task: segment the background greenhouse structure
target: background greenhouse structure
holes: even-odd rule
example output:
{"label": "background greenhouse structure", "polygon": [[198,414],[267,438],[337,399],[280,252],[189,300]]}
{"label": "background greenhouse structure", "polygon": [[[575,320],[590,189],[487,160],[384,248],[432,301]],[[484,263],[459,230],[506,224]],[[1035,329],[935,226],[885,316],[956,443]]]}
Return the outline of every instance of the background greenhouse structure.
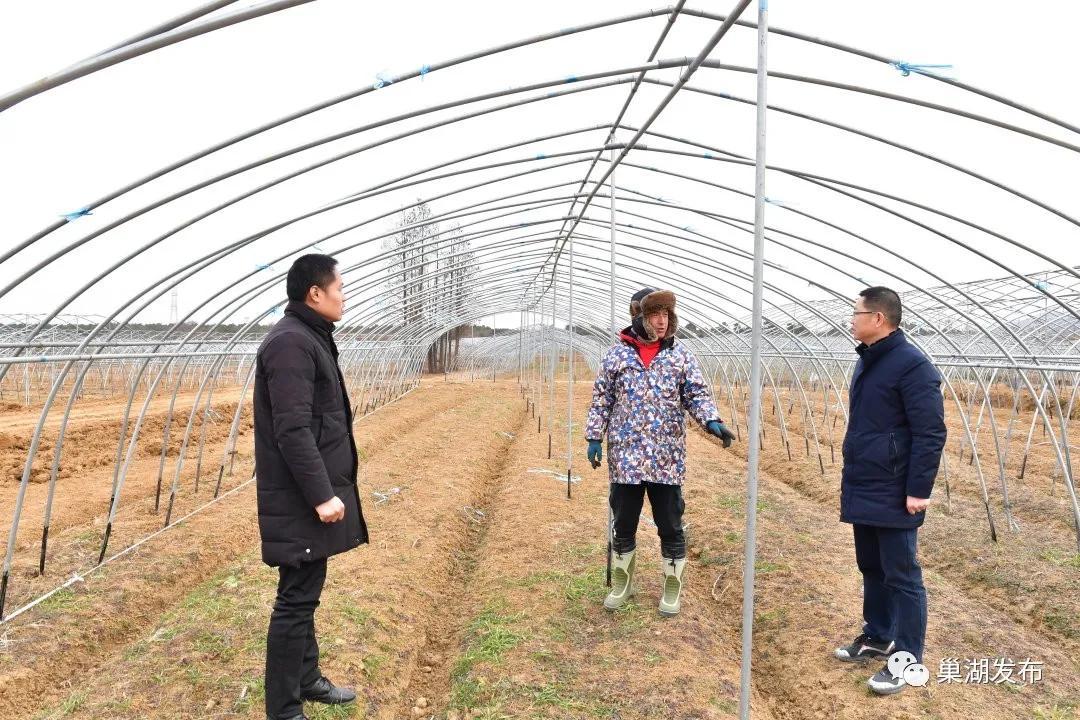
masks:
{"label": "background greenhouse structure", "polygon": [[[1080,509],[1072,455],[1080,409],[1080,224],[1074,186],[1080,164],[1080,126],[1060,112],[965,81],[946,53],[920,64],[900,56],[904,42],[882,47],[770,21],[767,0],[656,7],[636,3],[558,4],[515,25],[492,6],[478,12],[470,32],[450,32],[441,57],[378,18],[358,32],[377,48],[395,40],[416,63],[365,67],[329,79],[286,72],[289,55],[324,51],[283,40],[335,29],[358,18],[330,0],[263,0],[237,10],[231,1],[210,2],[0,97],[0,134],[26,178],[8,178],[4,198],[13,204],[0,247],[0,528],[4,544],[0,618],[15,640],[103,569],[131,563],[195,518],[215,516],[232,501],[253,504],[251,391],[259,342],[285,307],[285,273],[296,256],[321,251],[340,260],[347,311],[334,333],[358,429],[437,392],[514,398],[517,425],[495,428],[510,442],[529,433],[531,472],[549,479],[551,513],[588,514],[603,533],[605,504],[575,499],[596,476],[583,459],[583,417],[601,356],[624,325],[630,295],[645,286],[672,288],[678,296],[679,338],[702,363],[723,416],[738,436],[738,539],[727,552],[731,567],[701,597],[734,603],[742,643],[723,713],[759,717],[804,717],[793,699],[755,686],[752,628],[770,614],[755,611],[755,568],[763,568],[756,540],[759,472],[774,473],[833,518],[855,345],[848,328],[853,299],[868,284],[894,287],[904,300],[904,329],[942,373],[949,432],[933,512],[954,516],[981,557],[1009,556],[1032,576],[962,588],[997,612],[1028,614],[1027,593],[1040,597],[1038,630],[1067,657],[1080,645]],[[365,501],[383,513],[411,491],[404,480],[377,486],[364,479],[379,464],[371,457],[360,468]],[[1076,711],[1075,679],[1030,699],[1047,713]],[[423,8],[426,25],[462,23],[465,10]],[[486,524],[491,508],[471,503],[455,518],[468,529]],[[232,95],[270,95],[268,104],[221,114]],[[235,71],[226,59],[260,78],[246,94]],[[56,139],[83,112],[91,130]],[[39,159],[52,141],[65,163]],[[111,124],[109,141],[78,154]],[[63,165],[96,167],[65,179]],[[109,167],[109,153],[140,159]],[[693,540],[707,542],[711,529],[695,526]],[[464,432],[465,419],[433,431]],[[447,713],[468,706],[454,693]]]}

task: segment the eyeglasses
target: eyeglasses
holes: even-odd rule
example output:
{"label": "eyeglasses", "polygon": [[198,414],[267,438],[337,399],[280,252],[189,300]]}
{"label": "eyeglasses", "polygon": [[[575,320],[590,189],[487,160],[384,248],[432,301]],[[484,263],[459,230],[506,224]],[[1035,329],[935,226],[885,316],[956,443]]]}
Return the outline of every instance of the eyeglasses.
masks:
{"label": "eyeglasses", "polygon": [[881,311],[853,311],[852,314],[853,317],[857,315],[864,314],[876,314]]}

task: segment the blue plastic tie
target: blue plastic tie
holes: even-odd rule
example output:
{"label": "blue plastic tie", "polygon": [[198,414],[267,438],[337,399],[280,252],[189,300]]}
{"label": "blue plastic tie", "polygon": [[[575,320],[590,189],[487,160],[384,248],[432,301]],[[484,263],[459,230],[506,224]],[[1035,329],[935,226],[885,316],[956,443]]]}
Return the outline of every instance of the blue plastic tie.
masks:
{"label": "blue plastic tie", "polygon": [[910,63],[903,61],[899,61],[889,63],[905,77],[909,76],[913,73],[934,77],[946,77],[929,71],[927,70],[940,69],[952,69],[952,64],[920,64]]}
{"label": "blue plastic tie", "polygon": [[261,271],[263,270],[267,270],[272,269],[272,264],[267,264],[257,263],[256,265],[256,269]]}
{"label": "blue plastic tie", "polygon": [[424,64],[420,69],[419,73],[422,80],[423,80],[425,75],[429,73],[431,69],[429,64]]}
{"label": "blue plastic tie", "polygon": [[782,202],[771,198],[767,196],[763,198],[764,202],[780,207],[787,207]]}
{"label": "blue plastic tie", "polygon": [[376,81],[373,85],[374,89],[379,89],[385,86],[393,83],[393,79],[387,76],[386,72],[381,72],[376,74]]}
{"label": "blue plastic tie", "polygon": [[571,75],[566,78],[565,83],[570,83],[577,82],[579,77]]}
{"label": "blue plastic tie", "polygon": [[87,206],[74,211],[60,215],[67,220],[65,221],[71,222],[82,217],[94,214]]}
{"label": "blue plastic tie", "polygon": [[703,152],[703,157],[707,159],[713,159],[714,156],[710,153],[709,152],[705,152],[704,154]]}
{"label": "blue plastic tie", "polygon": [[538,153],[535,157],[536,160],[541,160],[546,158],[547,156],[543,153]]}

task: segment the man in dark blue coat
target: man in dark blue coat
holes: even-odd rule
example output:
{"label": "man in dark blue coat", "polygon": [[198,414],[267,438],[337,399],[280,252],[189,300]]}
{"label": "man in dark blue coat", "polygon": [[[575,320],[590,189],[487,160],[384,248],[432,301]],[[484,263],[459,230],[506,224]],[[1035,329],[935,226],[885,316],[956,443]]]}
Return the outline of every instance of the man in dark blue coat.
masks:
{"label": "man in dark blue coat", "polygon": [[850,319],[859,357],[853,372],[849,395],[850,411],[844,444],[841,492],[841,521],[853,524],[856,561],[863,578],[863,632],[849,645],[835,649],[836,658],[850,662],[867,662],[874,658],[899,657],[868,680],[869,689],[878,694],[893,694],[906,687],[904,653],[910,653],[917,665],[922,663],[927,611],[926,594],[916,553],[918,529],[923,523],[946,438],[940,375],[927,357],[899,329],[903,309],[897,292],[882,286],[862,290]]}

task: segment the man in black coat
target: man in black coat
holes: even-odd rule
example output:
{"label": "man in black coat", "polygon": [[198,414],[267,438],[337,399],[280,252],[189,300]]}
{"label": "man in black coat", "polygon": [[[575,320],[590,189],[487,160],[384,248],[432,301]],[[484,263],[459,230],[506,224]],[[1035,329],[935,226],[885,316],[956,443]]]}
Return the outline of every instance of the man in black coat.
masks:
{"label": "man in black coat", "polygon": [[352,432],[352,413],[332,333],[344,310],[342,279],[333,257],[315,254],[298,257],[287,274],[288,301],[283,318],[267,334],[257,353],[253,406],[258,514],[263,562],[279,569],[279,583],[268,632],[265,683],[266,709],[268,720],[304,720],[303,701],[339,704],[356,700],[353,690],[335,687],[319,670],[314,618],[326,576],[327,558],[369,541],[357,487],[358,454]]}
{"label": "man in black coat", "polygon": [[883,287],[871,287],[860,292],[850,322],[859,357],[853,372],[849,395],[850,411],[844,444],[841,495],[841,521],[853,524],[856,560],[863,579],[863,631],[851,644],[835,649],[836,658],[850,662],[867,662],[874,658],[896,657],[868,681],[869,689],[878,694],[892,694],[903,690],[911,678],[925,679],[925,667],[910,675],[903,672],[912,659],[921,667],[927,615],[926,594],[916,553],[918,527],[922,526],[946,438],[940,375],[927,357],[899,329],[903,309],[897,292]]}

